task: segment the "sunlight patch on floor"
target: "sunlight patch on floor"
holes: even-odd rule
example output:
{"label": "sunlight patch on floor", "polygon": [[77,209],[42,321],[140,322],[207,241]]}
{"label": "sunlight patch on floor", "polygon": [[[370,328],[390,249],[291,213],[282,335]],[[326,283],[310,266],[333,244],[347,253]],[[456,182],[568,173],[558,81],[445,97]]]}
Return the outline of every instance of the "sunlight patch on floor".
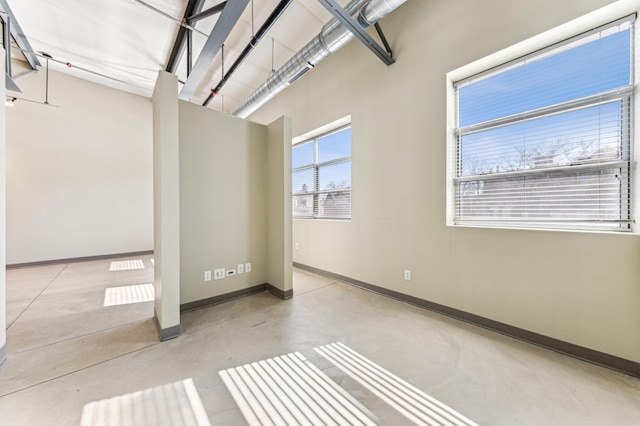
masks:
{"label": "sunlight patch on floor", "polygon": [[342,343],[335,343],[314,349],[320,354],[349,376],[355,380],[395,409],[414,423],[421,425],[445,425],[476,426],[478,425],[441,402],[425,393],[398,377],[369,360]]}
{"label": "sunlight patch on floor", "polygon": [[192,379],[186,380],[131,393],[86,404],[83,409],[80,426],[151,425],[169,424],[173,426],[210,426],[209,420]]}
{"label": "sunlight patch on floor", "polygon": [[142,269],[146,269],[142,260],[136,260],[115,261],[111,262],[109,270],[110,272],[114,271],[137,270]]}
{"label": "sunlight patch on floor", "polygon": [[327,424],[376,425],[375,416],[318,368],[310,362],[301,354],[297,352],[221,371],[219,373],[249,425],[295,425],[300,424],[323,425]]}
{"label": "sunlight patch on floor", "polygon": [[136,285],[116,287],[107,288],[105,291],[104,304],[103,306],[111,306],[135,303],[154,301],[154,284],[142,284],[140,285]]}

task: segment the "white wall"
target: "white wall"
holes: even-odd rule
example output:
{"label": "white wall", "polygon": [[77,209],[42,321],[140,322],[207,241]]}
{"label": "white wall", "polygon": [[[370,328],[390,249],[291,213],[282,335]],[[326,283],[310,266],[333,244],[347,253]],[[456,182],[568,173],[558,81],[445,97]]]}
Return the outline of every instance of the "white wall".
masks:
{"label": "white wall", "polygon": [[[54,108],[18,100],[16,106],[7,112],[7,263],[11,264],[149,250],[153,250],[152,133],[151,100],[52,71],[50,71],[49,102],[61,106]],[[44,101],[45,74],[43,70],[17,81],[23,92],[15,96]]]}
{"label": "white wall", "polygon": [[[6,145],[5,140],[6,131],[5,112],[4,106],[0,112],[0,365],[6,358],[6,236],[6,207],[5,162],[5,149]],[[0,61],[0,75],[5,75],[5,66],[4,61]],[[0,84],[0,99],[4,98],[5,90],[5,86]],[[0,53],[4,56],[4,49],[0,47]]]}
{"label": "white wall", "polygon": [[[351,113],[353,138],[353,216],[351,221],[294,220],[293,239],[300,249],[294,251],[294,261],[455,308],[623,358],[640,362],[640,238],[634,235],[460,228],[446,227],[446,73],[607,4],[608,0],[584,0],[580,2],[488,0],[410,0],[381,23],[398,63],[387,67],[356,40],[324,61],[253,115],[250,119],[267,124],[283,114],[293,118],[293,136],[300,135]],[[413,270],[413,281],[403,281],[403,269]]]}

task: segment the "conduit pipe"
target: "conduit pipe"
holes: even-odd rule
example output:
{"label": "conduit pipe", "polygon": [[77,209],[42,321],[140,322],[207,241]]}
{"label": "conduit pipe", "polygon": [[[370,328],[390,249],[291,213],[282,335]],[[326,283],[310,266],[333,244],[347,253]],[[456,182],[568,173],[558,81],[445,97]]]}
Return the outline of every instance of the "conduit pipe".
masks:
{"label": "conduit pipe", "polygon": [[206,107],[216,94],[217,95],[228,80],[249,55],[284,12],[293,0],[281,0],[280,2],[250,41],[230,68],[211,92],[202,105]]}
{"label": "conduit pipe", "polygon": [[[255,111],[295,81],[329,55],[336,52],[356,37],[335,18],[324,25],[320,33],[271,76],[242,103],[231,115],[245,118]],[[344,8],[350,15],[358,20],[363,29],[373,25],[403,4],[407,0],[353,0]]]}

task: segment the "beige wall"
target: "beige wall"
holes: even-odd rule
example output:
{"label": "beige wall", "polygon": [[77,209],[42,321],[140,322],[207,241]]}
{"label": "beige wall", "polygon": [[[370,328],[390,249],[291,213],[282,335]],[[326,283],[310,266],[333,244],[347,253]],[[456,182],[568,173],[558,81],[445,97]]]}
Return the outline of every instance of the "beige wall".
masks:
{"label": "beige wall", "polygon": [[[7,260],[9,264],[149,250],[153,248],[152,141],[151,100],[51,71],[49,101],[60,109],[17,100],[17,106],[7,111]],[[41,71],[16,81],[24,92],[15,96],[36,100],[45,100],[45,72]]]}
{"label": "beige wall", "polygon": [[[293,137],[351,113],[353,134],[353,219],[349,222],[298,220],[293,221],[294,261],[449,306],[586,347],[640,362],[640,240],[637,236],[566,232],[455,228],[446,226],[446,73],[610,3],[604,0],[585,0],[577,2],[537,1],[410,0],[381,23],[398,61],[388,68],[356,40],[323,62],[252,116],[252,120],[267,124],[283,114],[293,118]],[[413,281],[403,280],[403,269],[413,270]]]}
{"label": "beige wall", "polygon": [[[180,131],[180,194],[181,304],[196,301],[250,287],[267,282],[267,179],[267,127],[192,104],[179,101]],[[219,280],[204,281],[204,271],[216,268],[236,269],[238,264],[252,262],[252,271]]]}

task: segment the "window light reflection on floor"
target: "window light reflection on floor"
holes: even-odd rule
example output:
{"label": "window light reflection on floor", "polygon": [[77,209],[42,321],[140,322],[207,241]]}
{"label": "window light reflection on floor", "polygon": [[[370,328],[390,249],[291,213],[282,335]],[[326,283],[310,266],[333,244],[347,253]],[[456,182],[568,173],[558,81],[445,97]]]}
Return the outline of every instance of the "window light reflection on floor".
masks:
{"label": "window light reflection on floor", "polygon": [[[379,424],[379,418],[300,353],[298,352],[220,371],[219,374],[249,425],[274,424],[336,424],[341,424],[374,425]],[[313,349],[335,366],[412,422],[419,425],[474,426],[478,425],[446,405],[418,389],[341,343],[335,343]]]}
{"label": "window light reflection on floor", "polygon": [[313,349],[345,373],[395,409],[416,424],[428,424],[470,426],[478,426],[477,424],[451,408],[371,361],[340,342],[318,347]]}
{"label": "window light reflection on floor", "polygon": [[140,285],[136,285],[116,287],[107,288],[105,291],[104,306],[111,306],[135,303],[154,301],[154,288],[153,284],[142,284]]}
{"label": "window light reflection on floor", "polygon": [[113,261],[110,265],[109,271],[120,271],[131,270],[146,269],[142,260],[137,259],[137,260]]}
{"label": "window light reflection on floor", "polygon": [[345,390],[337,385],[332,379],[298,352],[289,354],[221,371],[219,374],[249,425],[274,424],[344,424],[370,426],[378,424],[377,417]]}
{"label": "window light reflection on floor", "polygon": [[80,426],[99,426],[129,424],[134,425],[147,425],[170,424],[174,426],[207,426],[211,425],[196,388],[191,378],[185,380],[123,395],[86,404],[83,409]]}

